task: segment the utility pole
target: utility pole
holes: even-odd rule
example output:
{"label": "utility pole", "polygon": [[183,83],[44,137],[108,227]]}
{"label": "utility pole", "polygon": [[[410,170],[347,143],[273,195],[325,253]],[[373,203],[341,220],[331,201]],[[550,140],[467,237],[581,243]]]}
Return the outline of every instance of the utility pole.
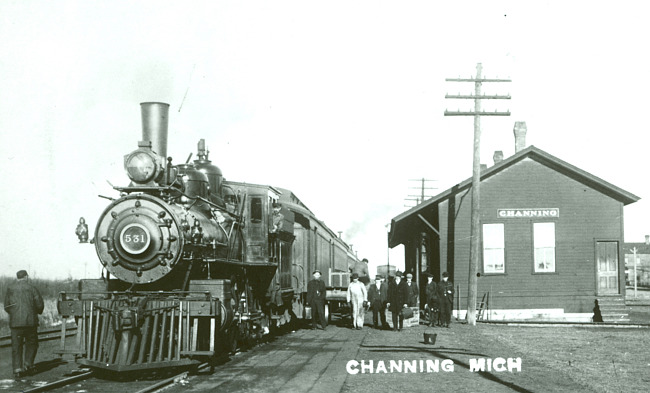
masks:
{"label": "utility pole", "polygon": [[[404,199],[410,201],[415,201],[415,207],[419,204],[424,202],[424,200],[431,197],[431,195],[427,195],[424,190],[434,190],[438,187],[426,187],[425,182],[433,182],[438,180],[434,180],[422,178],[420,179],[409,179],[409,181],[416,181],[421,183],[421,186],[417,187],[409,187],[409,189],[415,189],[420,190],[420,195],[408,195],[409,198]],[[414,206],[405,205],[405,207],[412,207]]]}
{"label": "utility pole", "polygon": [[470,325],[476,325],[477,282],[478,262],[481,254],[479,237],[480,231],[480,194],[479,190],[480,184],[480,139],[481,135],[480,122],[480,116],[509,116],[511,112],[489,112],[481,111],[481,99],[511,99],[510,95],[481,95],[481,87],[483,82],[510,82],[510,79],[488,79],[482,77],[482,63],[477,63],[477,71],[475,77],[466,79],[460,78],[447,78],[446,81],[451,82],[473,82],[475,86],[475,91],[474,95],[451,95],[447,94],[444,98],[459,99],[474,99],[474,111],[469,111],[465,112],[458,110],[454,112],[445,110],[444,116],[474,116],[473,166],[472,187],[471,220],[470,249],[469,278],[468,283],[467,315],[466,319]]}
{"label": "utility pole", "polygon": [[634,297],[636,300],[637,296],[637,247],[635,247],[630,251],[633,251],[634,265]]}
{"label": "utility pole", "polygon": [[389,223],[384,226],[387,228],[387,273],[386,282],[388,282],[388,276],[390,273],[390,235],[391,223]]}

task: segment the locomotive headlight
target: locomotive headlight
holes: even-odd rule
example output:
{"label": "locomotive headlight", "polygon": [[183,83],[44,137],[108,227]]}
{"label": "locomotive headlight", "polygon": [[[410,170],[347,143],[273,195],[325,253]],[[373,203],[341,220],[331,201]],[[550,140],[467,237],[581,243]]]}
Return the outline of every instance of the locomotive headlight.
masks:
{"label": "locomotive headlight", "polygon": [[135,152],[128,156],[125,161],[125,168],[131,180],[137,183],[146,183],[152,180],[156,174],[156,164],[153,157],[145,152],[139,151],[140,152]]}

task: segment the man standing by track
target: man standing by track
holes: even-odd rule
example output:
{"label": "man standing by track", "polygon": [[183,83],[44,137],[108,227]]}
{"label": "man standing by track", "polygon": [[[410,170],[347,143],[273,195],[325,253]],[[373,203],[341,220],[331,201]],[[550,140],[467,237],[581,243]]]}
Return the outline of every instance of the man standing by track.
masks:
{"label": "man standing by track", "polygon": [[[388,285],[383,282],[383,277],[377,274],[374,284],[371,284],[368,291],[368,300],[373,313],[373,327],[376,329],[387,329],[388,325],[386,319],[386,314],[385,309],[387,301]],[[381,326],[380,328],[379,322],[381,322]]]}
{"label": "man standing by track", "polygon": [[367,301],[367,293],[365,285],[359,281],[359,277],[357,273],[353,273],[351,277],[353,282],[350,282],[346,296],[347,298],[347,302],[351,305],[352,315],[352,320],[353,328],[361,330],[364,324],[364,305]]}
{"label": "man standing by track", "polygon": [[320,321],[321,325],[320,329],[326,328],[327,324],[327,319],[325,316],[324,309],[326,297],[326,287],[324,282],[320,278],[322,273],[316,269],[313,273],[313,279],[309,281],[307,288],[307,297],[306,299],[307,305],[312,307],[312,327],[314,330],[317,326],[317,317]]}
{"label": "man standing by track", "polygon": [[402,272],[396,272],[395,279],[388,285],[388,301],[387,305],[392,314],[393,331],[402,331],[404,318],[402,313],[402,309],[408,306],[407,302],[408,294],[408,289],[405,281],[402,280]]}
{"label": "man standing by track", "polygon": [[440,310],[440,316],[441,324],[449,329],[451,318],[452,308],[454,297],[454,290],[453,283],[448,281],[449,274],[445,271],[442,275],[442,280],[437,284],[438,299]]}
{"label": "man standing by track", "polygon": [[[12,343],[12,361],[14,377],[18,378],[24,375],[28,375],[34,373],[34,362],[38,347],[38,336],[37,332],[38,320],[38,314],[42,314],[44,307],[43,300],[39,292],[32,284],[28,282],[28,273],[24,270],[17,271],[17,281],[11,284],[7,289],[4,300],[4,308],[10,317],[10,323]],[[23,348],[25,356],[23,360]]]}

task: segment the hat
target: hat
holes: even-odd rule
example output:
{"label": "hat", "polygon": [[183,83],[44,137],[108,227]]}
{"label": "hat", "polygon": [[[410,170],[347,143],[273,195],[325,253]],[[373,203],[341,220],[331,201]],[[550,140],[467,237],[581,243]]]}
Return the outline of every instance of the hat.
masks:
{"label": "hat", "polygon": [[367,258],[363,258],[362,261],[362,262],[366,262],[367,264],[368,260]]}
{"label": "hat", "polygon": [[442,275],[442,277],[449,277],[449,276],[448,272],[443,272]]}
{"label": "hat", "polygon": [[28,276],[28,273],[24,270],[19,270],[16,274],[17,278],[20,279],[21,279]]}
{"label": "hat", "polygon": [[409,277],[412,278],[413,277],[412,273],[407,273],[406,275],[408,279]]}
{"label": "hat", "polygon": [[424,274],[425,277],[432,277],[434,276],[430,273],[426,272]]}
{"label": "hat", "polygon": [[381,275],[376,275],[375,281],[376,280],[382,280],[383,278],[383,276]]}
{"label": "hat", "polygon": [[351,277],[353,279],[358,279],[359,277],[358,273],[353,273]]}
{"label": "hat", "polygon": [[275,208],[281,208],[282,206],[281,204],[277,202],[273,202],[272,207]]}
{"label": "hat", "polygon": [[397,271],[395,275],[397,277],[403,277],[403,276],[402,272],[398,271]]}
{"label": "hat", "polygon": [[318,270],[314,270],[312,274],[317,274],[315,273],[322,274],[319,270]]}

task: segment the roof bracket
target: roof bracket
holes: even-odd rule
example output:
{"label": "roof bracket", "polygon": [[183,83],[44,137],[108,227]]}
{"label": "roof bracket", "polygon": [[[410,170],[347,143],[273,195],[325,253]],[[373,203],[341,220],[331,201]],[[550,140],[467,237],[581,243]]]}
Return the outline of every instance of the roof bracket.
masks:
{"label": "roof bracket", "polygon": [[417,216],[432,230],[440,237],[440,234],[438,230],[430,223],[420,214],[418,212]]}

